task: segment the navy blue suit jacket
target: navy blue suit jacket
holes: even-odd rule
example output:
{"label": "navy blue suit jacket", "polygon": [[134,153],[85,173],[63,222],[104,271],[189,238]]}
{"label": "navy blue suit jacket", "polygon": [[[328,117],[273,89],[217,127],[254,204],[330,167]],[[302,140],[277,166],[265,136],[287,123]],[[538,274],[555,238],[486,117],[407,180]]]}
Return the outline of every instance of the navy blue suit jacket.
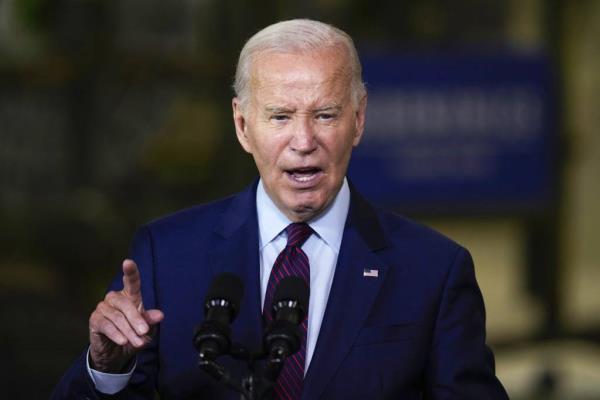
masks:
{"label": "navy blue suit jacket", "polygon": [[[495,376],[493,355],[485,344],[485,313],[481,294],[475,279],[471,257],[465,249],[434,231],[403,218],[373,207],[352,189],[350,208],[331,291],[315,351],[304,381],[303,399],[458,399],[463,400],[506,399],[507,395]],[[203,302],[208,286],[216,274],[226,271],[233,272],[244,279],[245,291],[239,315],[232,325],[232,339],[252,349],[260,348],[262,333],[260,297],[258,235],[254,185],[240,194],[214,203],[185,210],[143,226],[134,238],[131,255],[140,268],[144,304],[146,308],[160,308],[166,315],[152,344],[137,356],[137,367],[128,387],[113,397],[126,399],[153,398],[155,389],[163,399],[238,399],[238,395],[219,386],[197,366],[197,353],[192,344],[193,328],[203,320]],[[57,399],[100,398],[87,375],[83,354],[60,381],[53,395]],[[225,357],[219,360],[239,376],[245,371],[242,364]],[[378,269],[378,277],[363,277],[364,268]],[[119,275],[109,289],[118,290],[123,286]]]}

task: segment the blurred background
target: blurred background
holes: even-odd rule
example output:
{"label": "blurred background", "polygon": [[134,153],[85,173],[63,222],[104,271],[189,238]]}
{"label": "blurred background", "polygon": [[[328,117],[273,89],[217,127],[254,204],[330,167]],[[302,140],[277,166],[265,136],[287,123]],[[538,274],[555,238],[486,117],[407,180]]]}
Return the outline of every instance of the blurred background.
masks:
{"label": "blurred background", "polygon": [[513,399],[600,399],[600,184],[600,40],[600,1],[592,0],[372,0],[242,1],[217,0],[0,0],[0,341],[1,345],[0,386],[5,399],[46,399],[55,383],[86,345],[88,318],[126,253],[137,225],[166,213],[241,190],[257,176],[254,164],[237,143],[231,119],[231,84],[237,56],[246,39],[262,27],[281,19],[308,17],[333,23],[351,34],[360,50],[370,94],[366,138],[352,163],[349,177],[370,199],[437,228],[472,250],[487,309],[488,340],[496,354],[497,372]]}

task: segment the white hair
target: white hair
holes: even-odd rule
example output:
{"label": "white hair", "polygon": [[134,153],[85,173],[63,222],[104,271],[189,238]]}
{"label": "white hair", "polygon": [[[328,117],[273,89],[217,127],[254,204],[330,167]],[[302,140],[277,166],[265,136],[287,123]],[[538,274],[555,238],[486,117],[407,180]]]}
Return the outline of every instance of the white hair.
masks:
{"label": "white hair", "polygon": [[325,48],[341,46],[345,51],[348,57],[351,79],[351,96],[355,108],[367,92],[362,79],[362,69],[355,46],[351,37],[343,31],[331,25],[322,22],[306,19],[294,19],[273,24],[263,29],[250,38],[241,50],[237,66],[233,88],[243,110],[250,97],[250,86],[252,62],[258,54],[267,52],[299,54]]}

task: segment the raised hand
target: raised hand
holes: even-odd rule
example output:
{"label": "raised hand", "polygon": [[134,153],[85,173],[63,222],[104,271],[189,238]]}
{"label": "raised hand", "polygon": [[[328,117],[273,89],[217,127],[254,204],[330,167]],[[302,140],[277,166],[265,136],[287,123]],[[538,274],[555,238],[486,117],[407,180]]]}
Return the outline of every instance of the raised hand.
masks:
{"label": "raised hand", "polygon": [[123,263],[123,282],[124,286],[122,290],[109,292],[92,313],[89,320],[90,348],[90,355],[91,367],[102,372],[119,373],[128,363],[136,352],[140,351],[150,342],[153,331],[152,327],[163,320],[164,314],[159,310],[145,310],[142,302],[141,283],[139,272],[137,266],[134,261],[126,259]]}

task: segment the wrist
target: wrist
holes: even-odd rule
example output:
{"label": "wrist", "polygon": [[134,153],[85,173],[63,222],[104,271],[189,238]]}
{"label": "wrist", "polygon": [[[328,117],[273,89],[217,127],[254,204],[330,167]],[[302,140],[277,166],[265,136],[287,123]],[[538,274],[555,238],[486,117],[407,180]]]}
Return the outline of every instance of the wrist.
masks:
{"label": "wrist", "polygon": [[102,357],[94,356],[92,352],[90,351],[88,360],[90,368],[97,371],[105,373],[114,374],[120,374],[127,373],[131,368],[134,363],[135,357],[132,356],[128,357],[123,357],[113,358],[109,360]]}

